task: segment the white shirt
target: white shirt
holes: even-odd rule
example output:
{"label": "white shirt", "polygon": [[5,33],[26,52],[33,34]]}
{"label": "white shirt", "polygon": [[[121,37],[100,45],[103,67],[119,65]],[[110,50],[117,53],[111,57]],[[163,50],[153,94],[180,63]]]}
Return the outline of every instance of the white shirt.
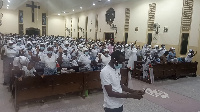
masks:
{"label": "white shirt", "polygon": [[25,76],[35,76],[34,73],[35,72],[36,72],[35,68],[34,67],[30,70],[27,70],[29,69],[25,66],[23,66],[22,69],[25,73]]}
{"label": "white shirt", "polygon": [[20,50],[25,49],[25,46],[23,45],[18,45],[16,44],[14,45],[15,49],[19,51]]}
{"label": "white shirt", "polygon": [[13,66],[18,66],[20,68],[23,66],[27,66],[29,62],[29,59],[28,58],[24,56],[19,56],[21,57],[15,57],[13,61]]}
{"label": "white shirt", "polygon": [[91,62],[90,57],[91,56],[87,55],[84,54],[79,57],[79,62],[84,63],[82,64],[89,65]]}
{"label": "white shirt", "polygon": [[56,68],[56,61],[58,57],[58,55],[53,53],[52,54],[51,58],[48,57],[46,53],[44,56],[44,59],[45,65],[47,68],[54,69]]}
{"label": "white shirt", "polygon": [[185,62],[191,62],[193,57],[191,57],[191,53],[188,53],[187,57],[185,58]]}
{"label": "white shirt", "polygon": [[69,62],[71,59],[71,55],[70,54],[64,55],[66,54],[62,54],[63,61],[65,62]]}
{"label": "white shirt", "polygon": [[6,47],[5,50],[5,55],[8,57],[13,58],[17,56],[18,52],[15,48],[11,49]]}
{"label": "white shirt", "polygon": [[111,58],[111,56],[109,56],[107,57],[102,54],[101,56],[102,62],[105,66],[106,65],[110,62]]}
{"label": "white shirt", "polygon": [[118,108],[122,106],[124,102],[124,98],[120,98],[110,97],[108,96],[107,92],[104,87],[106,85],[111,85],[112,87],[112,91],[115,92],[122,93],[122,89],[120,84],[121,78],[120,69],[116,70],[111,67],[111,66],[107,64],[101,71],[100,74],[101,82],[103,90],[104,96],[104,105],[102,106],[113,109],[116,108]]}

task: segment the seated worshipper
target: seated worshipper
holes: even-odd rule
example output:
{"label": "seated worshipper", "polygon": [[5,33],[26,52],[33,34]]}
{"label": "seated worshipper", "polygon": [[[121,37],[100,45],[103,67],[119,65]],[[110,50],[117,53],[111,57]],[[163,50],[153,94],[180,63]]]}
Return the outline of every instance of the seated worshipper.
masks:
{"label": "seated worshipper", "polygon": [[57,54],[56,55],[53,51],[53,47],[49,46],[47,49],[47,53],[46,54],[45,53],[43,57],[45,65],[44,72],[42,77],[44,77],[46,75],[52,75],[57,74],[57,66],[55,65],[57,65],[59,60],[57,59],[62,59],[62,52],[63,52],[61,47],[59,47],[59,53]]}
{"label": "seated worshipper", "polygon": [[158,55],[154,55],[153,62],[153,64],[159,64],[160,62],[160,57],[159,59]]}
{"label": "seated worshipper", "polygon": [[10,39],[7,46],[5,49],[5,54],[4,52],[5,57],[3,59],[3,67],[4,81],[3,85],[6,85],[10,83],[10,77],[11,73],[12,65],[14,59],[19,53],[19,51],[15,49],[12,41]]}
{"label": "seated worshipper", "polygon": [[197,50],[195,54],[194,51],[191,49],[189,49],[187,56],[185,59],[185,62],[192,62],[192,58],[197,54]]}
{"label": "seated worshipper", "polygon": [[75,56],[73,56],[71,62],[70,62],[72,67],[77,66],[78,66],[77,59],[77,57]]}
{"label": "seated worshipper", "polygon": [[159,46],[157,45],[155,45],[154,48],[151,49],[151,56],[154,57],[156,56],[154,55],[158,55]]}
{"label": "seated worshipper", "polygon": [[140,50],[140,45],[137,45],[136,50],[137,48],[137,56],[141,58],[142,58],[142,50]]}
{"label": "seated worshipper", "polygon": [[62,56],[62,62],[61,67],[64,68],[70,67],[71,65],[70,66],[71,56],[69,52],[68,54],[68,50],[65,48],[64,48]]}
{"label": "seated worshipper", "polygon": [[145,44],[142,48],[142,56],[144,59],[146,54],[147,48],[147,44]]}
{"label": "seated worshipper", "polygon": [[32,59],[34,62],[35,60],[35,67],[34,67],[37,71],[37,73],[38,71],[41,76],[43,74],[45,65],[44,60],[44,55],[46,54],[45,51],[45,47],[44,43],[41,43],[40,46],[39,45],[36,49],[36,54],[33,54]]}
{"label": "seated worshipper", "polygon": [[169,55],[168,53],[167,60],[169,62],[176,63],[178,61],[176,57],[176,55],[175,48],[171,47],[173,48],[170,48]]}
{"label": "seated worshipper", "polygon": [[64,45],[63,49],[67,50],[68,53],[71,53],[72,49],[70,46],[70,44],[67,40],[64,44]]}
{"label": "seated worshipper", "polygon": [[136,56],[137,52],[137,49],[133,47],[135,46],[133,44],[131,47],[130,53],[130,57],[129,58],[127,67],[131,70],[135,69],[134,68],[134,62],[137,61],[137,54]]}
{"label": "seated worshipper", "polygon": [[129,46],[130,45],[126,44],[124,50],[125,57],[125,61],[129,59],[130,55],[130,51]]}
{"label": "seated worshipper", "polygon": [[163,55],[167,50],[166,51],[165,46],[166,45],[162,44],[160,49],[158,51],[158,55],[159,57],[163,56]]}
{"label": "seated worshipper", "polygon": [[17,79],[20,81],[22,81],[22,78],[25,77],[32,76],[32,77],[36,75],[36,71],[34,67],[34,62],[29,62],[27,66],[23,66],[21,70],[22,70],[22,75]]}
{"label": "seated worshipper", "polygon": [[112,46],[111,42],[108,46],[109,52],[109,54],[112,54],[114,46]]}
{"label": "seated worshipper", "polygon": [[94,61],[95,60],[98,53],[98,49],[97,49],[96,45],[94,45],[92,46],[91,55],[91,60]]}
{"label": "seated worshipper", "polygon": [[14,69],[19,69],[17,68],[21,69],[23,66],[27,66],[29,62],[29,59],[27,57],[23,56],[18,56],[20,57],[15,57],[13,61],[13,65]]}
{"label": "seated worshipper", "polygon": [[144,79],[148,78],[149,72],[148,74],[149,68],[149,64],[151,64],[152,60],[152,58],[150,54],[151,54],[149,49],[147,52],[146,50],[146,54],[143,59],[144,63],[143,65],[142,63],[143,67],[143,77]]}
{"label": "seated worshipper", "polygon": [[18,49],[18,51],[26,48],[25,47],[23,44],[21,39],[18,39],[16,44],[14,45],[17,51]]}
{"label": "seated worshipper", "polygon": [[167,64],[167,58],[166,58],[169,53],[167,50],[160,58],[160,64]]}
{"label": "seated worshipper", "polygon": [[91,64],[90,56],[87,48],[83,48],[84,53],[83,51],[84,54],[83,54],[79,57],[78,62],[82,64],[83,67],[80,68],[84,70],[92,71]]}
{"label": "seated worshipper", "polygon": [[123,61],[124,63],[124,55],[122,52],[118,51],[114,51],[111,55],[111,59],[109,63],[101,70],[100,75],[101,83],[104,95],[104,103],[103,105],[105,112],[123,112],[123,105],[125,101],[125,98],[131,98],[138,99],[138,100],[142,99],[145,92],[144,90],[133,90],[128,88],[128,87],[121,83],[121,76],[120,69],[122,66]]}
{"label": "seated worshipper", "polygon": [[107,65],[110,61],[111,60],[111,56],[109,55],[109,51],[110,50],[106,49],[105,48],[104,53],[105,54],[99,53],[97,60],[98,63],[102,63],[103,65],[103,67],[102,68]]}

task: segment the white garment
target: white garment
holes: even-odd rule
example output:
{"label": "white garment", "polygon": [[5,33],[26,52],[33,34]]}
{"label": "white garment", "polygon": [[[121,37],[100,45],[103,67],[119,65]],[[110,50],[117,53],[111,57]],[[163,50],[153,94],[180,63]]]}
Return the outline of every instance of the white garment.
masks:
{"label": "white garment", "polygon": [[91,63],[90,57],[91,56],[87,55],[84,54],[79,57],[79,62],[80,62],[86,65]]}
{"label": "white garment", "polygon": [[137,49],[133,48],[130,52],[131,52],[130,55],[128,62],[128,63],[127,67],[131,69],[132,71],[134,68],[134,61],[137,61],[137,57],[136,52],[137,54]]}
{"label": "white garment", "polygon": [[112,109],[121,107],[124,103],[124,99],[122,98],[109,97],[107,91],[106,91],[104,86],[107,85],[111,85],[112,87],[112,91],[115,92],[122,93],[121,83],[120,85],[121,78],[120,69],[116,70],[111,67],[111,66],[107,64],[101,71],[100,74],[101,82],[103,90],[104,96],[104,105],[102,106],[109,108],[111,108]]}
{"label": "white garment", "polygon": [[98,50],[96,49],[92,49],[91,54],[93,57],[96,57],[98,52]]}
{"label": "white garment", "polygon": [[8,57],[13,58],[17,56],[19,52],[14,48],[12,49],[6,47],[5,50],[5,55]]}
{"label": "white garment", "polygon": [[74,60],[71,62],[72,66],[78,66],[78,64],[76,60]]}
{"label": "white garment", "polygon": [[52,53],[52,55],[50,59],[47,55],[46,53],[44,56],[44,62],[46,67],[51,69],[55,69],[56,67],[56,63],[58,56],[57,54]]}
{"label": "white garment", "polygon": [[16,44],[14,45],[15,49],[19,51],[20,50],[25,49],[25,46],[23,45],[18,45]]}
{"label": "white garment", "polygon": [[64,55],[66,54],[62,54],[63,61],[65,62],[69,62],[71,59],[71,55],[70,54]]}
{"label": "white garment", "polygon": [[159,50],[160,52],[158,54],[159,57],[163,56],[163,55],[166,51],[166,49],[164,48],[160,48]]}
{"label": "white garment", "polygon": [[125,59],[129,59],[131,52],[132,51],[128,48],[126,48],[125,51]]}
{"label": "white garment", "polygon": [[23,66],[22,69],[25,73],[25,76],[35,76],[34,73],[35,72],[36,72],[35,68],[34,67],[30,70],[27,70],[29,69],[25,66]]}
{"label": "white garment", "polygon": [[22,68],[22,66],[27,66],[29,62],[29,59],[28,58],[24,56],[19,56],[21,57],[15,57],[13,61],[13,66],[19,66],[17,67]]}
{"label": "white garment", "polygon": [[105,66],[106,65],[110,62],[111,58],[110,54],[108,57],[107,57],[103,55],[101,55],[102,62]]}
{"label": "white garment", "polygon": [[185,62],[191,62],[193,57],[191,57],[191,53],[188,53],[187,57],[185,58]]}

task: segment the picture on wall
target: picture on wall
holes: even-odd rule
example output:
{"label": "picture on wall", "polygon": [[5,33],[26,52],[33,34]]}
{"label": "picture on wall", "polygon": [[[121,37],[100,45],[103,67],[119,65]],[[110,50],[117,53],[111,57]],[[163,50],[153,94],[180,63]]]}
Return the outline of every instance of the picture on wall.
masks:
{"label": "picture on wall", "polygon": [[139,30],[138,27],[135,27],[135,31],[138,31]]}
{"label": "picture on wall", "polygon": [[46,13],[42,13],[42,25],[46,25]]}
{"label": "picture on wall", "polygon": [[21,10],[19,10],[19,23],[23,23],[23,11]]}

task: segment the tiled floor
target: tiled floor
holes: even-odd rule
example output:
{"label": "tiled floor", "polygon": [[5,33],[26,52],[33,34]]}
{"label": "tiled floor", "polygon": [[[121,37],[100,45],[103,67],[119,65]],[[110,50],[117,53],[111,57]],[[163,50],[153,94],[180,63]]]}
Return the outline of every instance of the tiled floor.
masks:
{"label": "tiled floor", "polygon": [[[130,88],[139,89],[148,88],[146,93],[143,99],[139,100],[129,99],[127,99],[124,105],[124,112],[196,112],[200,111],[200,77],[193,78],[191,77],[189,78],[184,78],[177,80],[172,80],[158,81],[153,84],[147,84],[134,79],[130,80],[129,82],[129,86]],[[103,112],[103,106],[102,108],[103,100],[103,94],[104,93],[100,92],[99,93],[95,93],[90,95],[85,99],[83,99],[79,97],[73,97],[50,101],[43,104],[39,103],[34,104],[21,107],[20,108],[19,112]],[[2,67],[2,61],[0,61],[0,83],[1,81],[0,88],[0,112],[14,112],[14,108],[12,99],[10,93],[7,88],[7,87],[2,85],[3,80]]]}

